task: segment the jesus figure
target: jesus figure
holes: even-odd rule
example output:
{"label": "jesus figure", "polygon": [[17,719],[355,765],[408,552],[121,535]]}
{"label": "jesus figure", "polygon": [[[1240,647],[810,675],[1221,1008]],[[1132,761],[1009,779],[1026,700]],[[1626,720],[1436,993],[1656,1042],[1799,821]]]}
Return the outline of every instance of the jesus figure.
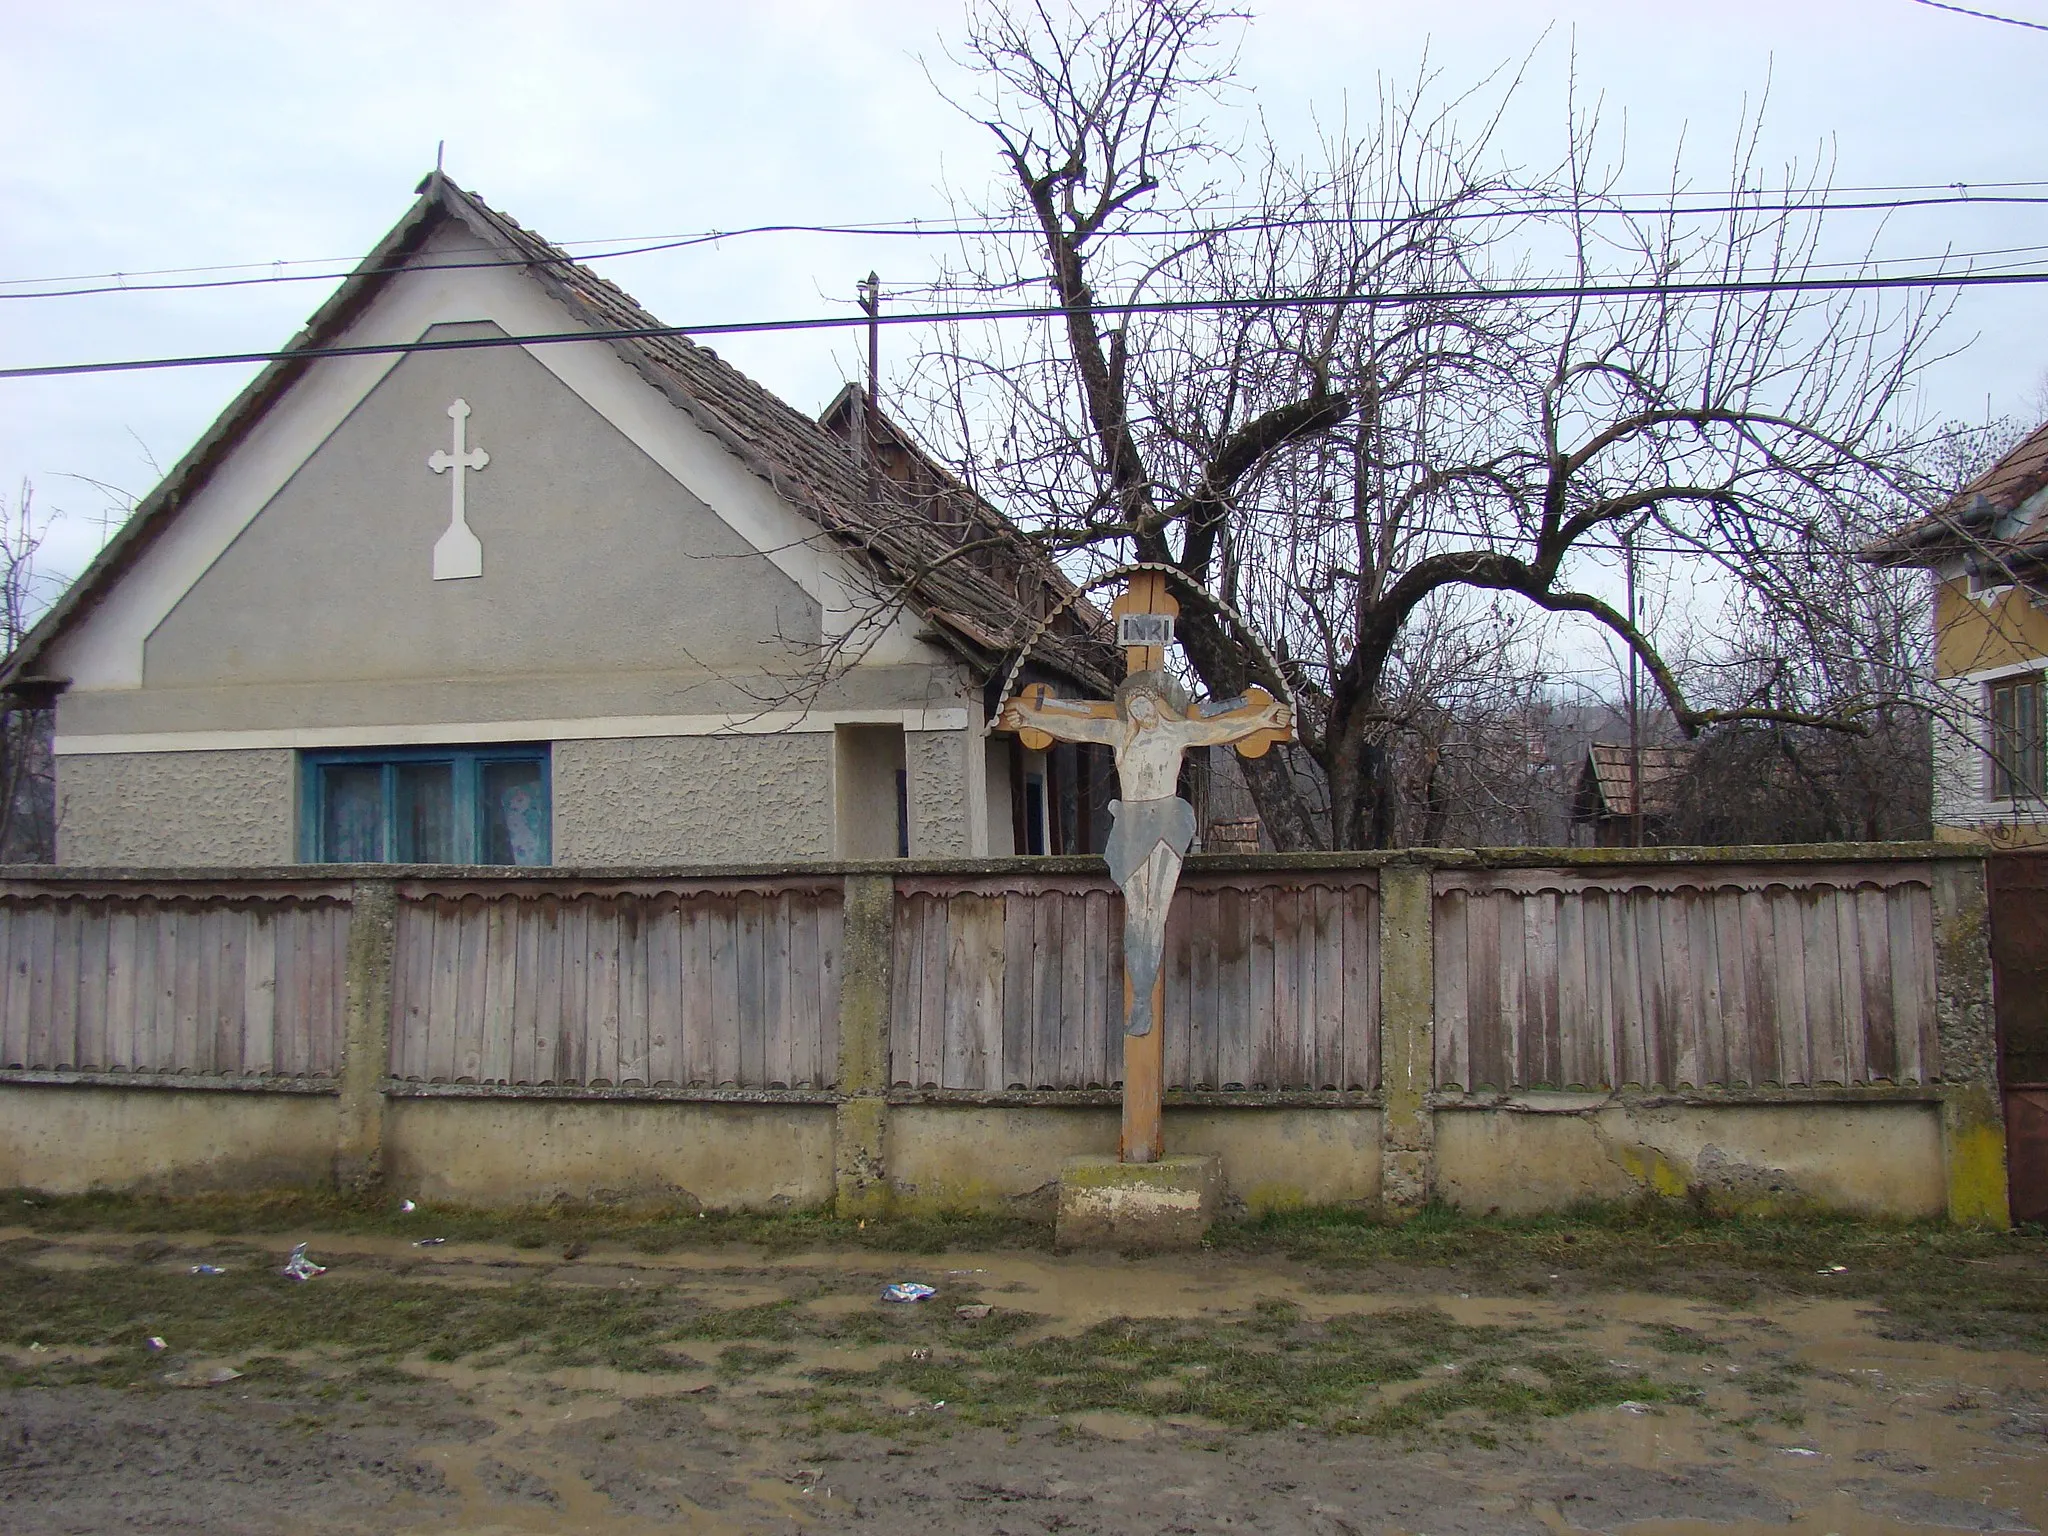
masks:
{"label": "jesus figure", "polygon": [[1194,808],[1176,792],[1183,753],[1191,747],[1234,744],[1243,756],[1257,756],[1291,734],[1291,709],[1256,685],[1236,699],[1194,701],[1161,671],[1139,671],[1129,676],[1109,703],[1053,697],[1043,684],[1033,685],[1002,709],[997,728],[1016,731],[1025,747],[1043,751],[1054,739],[1107,745],[1114,753],[1122,798],[1111,801],[1112,828],[1105,849],[1105,860],[1125,899],[1124,956],[1130,990],[1125,1032],[1136,1037],[1149,1033],[1152,1022],[1151,998],[1162,960],[1166,919],[1183,860],[1196,832]]}

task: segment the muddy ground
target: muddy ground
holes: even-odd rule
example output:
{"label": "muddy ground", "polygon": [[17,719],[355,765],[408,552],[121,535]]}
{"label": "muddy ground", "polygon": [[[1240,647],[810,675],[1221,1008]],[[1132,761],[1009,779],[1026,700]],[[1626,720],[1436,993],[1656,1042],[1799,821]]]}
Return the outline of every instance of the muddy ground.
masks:
{"label": "muddy ground", "polygon": [[[130,1231],[35,1211],[0,1235],[0,1530],[15,1536],[62,1532],[863,1532],[964,1533],[1709,1531],[2036,1531],[2048,1521],[2048,1243],[1895,1228],[1699,1225],[1632,1230],[1612,1224],[1256,1231],[1180,1258],[1053,1257],[1029,1231],[993,1234],[1005,1245],[891,1253],[886,1233],[759,1229],[683,1242],[609,1226],[556,1243],[465,1216],[287,1232]],[[298,1240],[328,1272],[300,1283],[277,1273]],[[929,1301],[890,1304],[880,1291],[899,1279],[935,1286]]]}

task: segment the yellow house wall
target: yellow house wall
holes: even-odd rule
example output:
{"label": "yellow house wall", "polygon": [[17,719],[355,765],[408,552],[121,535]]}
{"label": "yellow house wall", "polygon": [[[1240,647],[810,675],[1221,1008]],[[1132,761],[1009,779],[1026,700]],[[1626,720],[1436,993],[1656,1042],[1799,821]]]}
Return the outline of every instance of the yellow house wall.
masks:
{"label": "yellow house wall", "polygon": [[2048,656],[2048,610],[2035,606],[2024,589],[2010,588],[1988,603],[1969,595],[1965,581],[1944,579],[1937,588],[1935,617],[1937,645],[1936,666],[1938,677],[1956,677]]}

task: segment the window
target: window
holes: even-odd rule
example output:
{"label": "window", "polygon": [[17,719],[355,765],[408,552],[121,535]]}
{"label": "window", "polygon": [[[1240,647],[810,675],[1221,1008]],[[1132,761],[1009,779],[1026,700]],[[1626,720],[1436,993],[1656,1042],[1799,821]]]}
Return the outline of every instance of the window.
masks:
{"label": "window", "polygon": [[543,866],[551,861],[551,814],[548,749],[541,745],[472,749],[433,748],[307,753],[302,756],[301,857],[319,863],[379,862]]}
{"label": "window", "polygon": [[1992,729],[1991,790],[1994,799],[2041,798],[2044,792],[2044,756],[2048,756],[2048,733],[2044,733],[2042,677],[2038,674],[1991,684],[1990,693]]}

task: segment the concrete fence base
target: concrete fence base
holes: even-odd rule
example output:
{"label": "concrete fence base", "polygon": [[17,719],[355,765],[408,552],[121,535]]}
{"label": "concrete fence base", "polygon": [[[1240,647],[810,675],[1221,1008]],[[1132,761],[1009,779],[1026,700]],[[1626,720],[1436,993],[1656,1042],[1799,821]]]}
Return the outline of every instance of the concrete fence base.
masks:
{"label": "concrete fence base", "polygon": [[[892,1006],[900,1030],[900,866],[841,868],[836,1068],[829,1087],[723,1089],[412,1081],[394,1077],[394,951],[402,893],[398,873],[327,888],[349,907],[334,1070],[297,1076],[0,1069],[0,1184],[54,1192],[331,1187],[497,1207],[586,1199],[693,1209],[832,1208],[847,1216],[950,1210],[1008,1211],[1051,1219],[1062,1165],[1115,1149],[1115,1092],[909,1090],[891,1076]],[[2003,1130],[1996,1087],[1982,863],[1950,852],[1926,858],[1934,1017],[1940,1076],[1930,1082],[1594,1092],[1441,1088],[1445,1007],[1439,995],[1441,872],[1452,856],[1369,857],[1377,882],[1377,1087],[1369,1091],[1185,1092],[1168,1095],[1167,1151],[1221,1160],[1226,1211],[1342,1203],[1402,1214],[1436,1200],[1478,1213],[1526,1214],[1586,1200],[1689,1199],[1728,1209],[1823,1209],[1994,1224],[2006,1221]],[[20,872],[0,872],[8,893],[28,887]],[[40,871],[38,890],[68,874]]]}

